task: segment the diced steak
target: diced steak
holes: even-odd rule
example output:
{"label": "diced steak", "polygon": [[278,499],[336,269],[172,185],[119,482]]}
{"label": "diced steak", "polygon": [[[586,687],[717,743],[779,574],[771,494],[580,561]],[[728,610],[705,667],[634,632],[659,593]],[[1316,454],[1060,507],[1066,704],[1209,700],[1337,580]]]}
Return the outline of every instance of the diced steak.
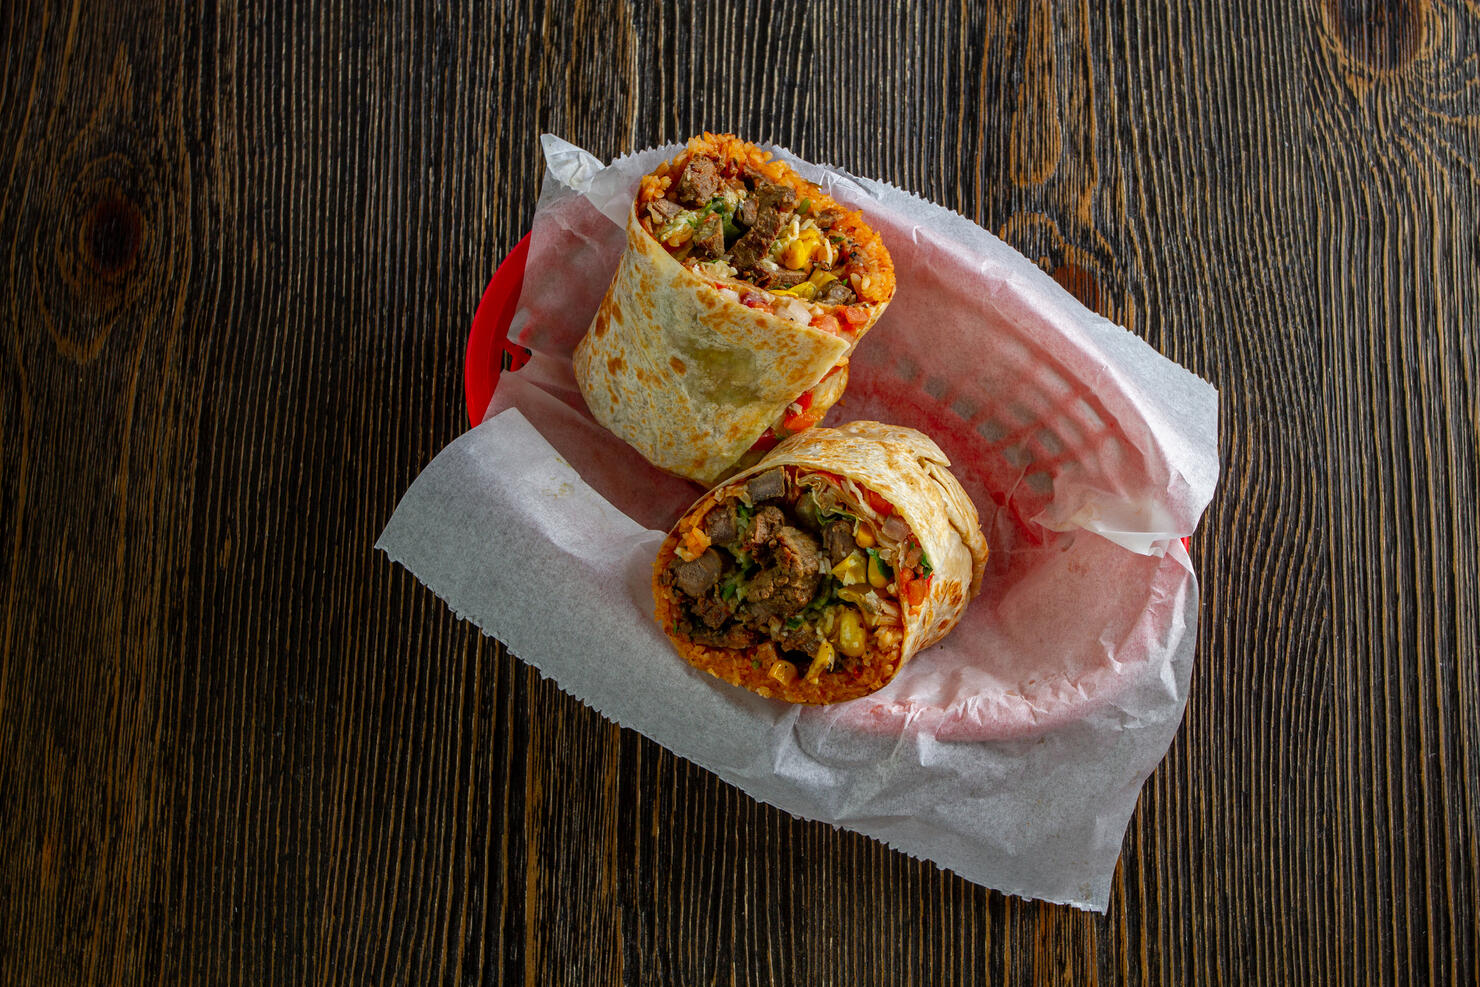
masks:
{"label": "diced steak", "polygon": [[855,550],[857,546],[853,536],[852,523],[840,519],[829,522],[823,534],[823,540],[830,564],[834,567]]}
{"label": "diced steak", "polygon": [[777,468],[765,472],[751,478],[745,486],[753,504],[764,501],[780,497],[785,493],[785,475],[783,469]]}
{"label": "diced steak", "polygon": [[745,546],[753,551],[766,545],[786,523],[785,517],[779,508],[769,505],[760,509],[752,518],[750,528],[745,537]]}
{"label": "diced steak", "polygon": [[758,623],[763,623],[771,616],[786,618],[793,616],[804,608],[814,595],[818,575],[814,572],[810,585],[792,583],[788,574],[780,569],[766,569],[753,578],[746,590],[746,601],[753,616],[759,618]]}
{"label": "diced steak", "polygon": [[808,276],[805,272],[786,269],[762,260],[756,268],[754,282],[759,287],[780,290],[788,289],[806,280]]}
{"label": "diced steak", "polygon": [[793,628],[784,627],[775,637],[776,643],[782,648],[788,651],[805,653],[809,658],[815,657],[820,646],[821,639],[815,627],[808,624],[803,624],[799,627]]}
{"label": "diced steak", "polygon": [[770,552],[767,566],[751,580],[746,590],[746,601],[754,613],[788,618],[802,610],[814,596],[820,579],[818,546],[810,536],[796,528],[785,526],[779,528],[769,543]]}
{"label": "diced steak", "polygon": [[684,210],[678,203],[666,198],[659,198],[650,202],[648,208],[654,220],[660,225],[665,225]]}
{"label": "diced steak", "polygon": [[698,643],[714,647],[742,649],[753,647],[759,639],[754,631],[742,624],[735,623],[722,630],[715,630],[700,626],[681,627],[690,639]]}
{"label": "diced steak", "polygon": [[754,225],[758,210],[758,200],[752,195],[742,200],[736,210],[735,218],[738,223],[748,228]]}
{"label": "diced steak", "polygon": [[829,229],[845,216],[844,211],[829,207],[818,212],[815,218],[817,225],[823,229]]}
{"label": "diced steak", "polygon": [[710,511],[704,522],[704,530],[713,545],[728,545],[736,541],[739,535],[734,501],[727,500]]}
{"label": "diced steak", "polygon": [[718,580],[722,569],[722,559],[713,548],[709,548],[700,556],[691,562],[680,562],[673,567],[675,581],[681,590],[691,597],[700,597]]}
{"label": "diced steak", "polygon": [[847,282],[841,279],[830,281],[817,295],[816,301],[823,304],[834,305],[848,305],[856,301],[856,296]]}
{"label": "diced steak", "polygon": [[770,210],[780,213],[790,213],[795,207],[797,200],[796,191],[790,186],[782,184],[767,184],[758,188],[757,193],[760,213]]}
{"label": "diced steak", "polygon": [[729,602],[714,594],[709,594],[696,599],[690,606],[690,610],[707,628],[716,629],[720,627],[734,615],[734,608]]}
{"label": "diced steak", "polygon": [[714,259],[724,254],[725,246],[722,217],[715,213],[710,213],[703,220],[693,238],[693,252],[706,259]]}
{"label": "diced steak", "polygon": [[788,574],[789,581],[797,585],[806,585],[814,591],[820,575],[820,551],[816,540],[810,535],[795,527],[786,526],[781,528],[773,538],[771,560],[772,565]]}
{"label": "diced steak", "polygon": [[786,221],[786,215],[793,209],[796,199],[796,193],[790,186],[772,184],[764,186],[758,192],[757,216],[749,231],[736,242],[731,252],[733,266],[742,271],[754,267],[767,252]]}
{"label": "diced steak", "polygon": [[687,164],[675,187],[676,197],[679,202],[692,208],[697,208],[706,204],[714,195],[719,187],[721,180],[714,160],[707,157],[692,157]]}

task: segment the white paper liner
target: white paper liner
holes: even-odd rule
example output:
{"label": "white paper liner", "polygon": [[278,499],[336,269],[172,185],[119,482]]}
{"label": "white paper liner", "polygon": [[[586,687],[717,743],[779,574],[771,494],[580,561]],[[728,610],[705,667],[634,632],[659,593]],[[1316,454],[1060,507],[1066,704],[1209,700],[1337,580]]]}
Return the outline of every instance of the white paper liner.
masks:
{"label": "white paper liner", "polygon": [[1104,911],[1122,838],[1141,785],[1168,747],[1182,717],[1196,636],[1197,584],[1180,538],[1191,534],[1217,483],[1216,391],[1127,332],[1087,310],[1023,257],[967,220],[887,185],[783,157],[842,202],[861,209],[892,251],[901,287],[889,311],[854,353],[849,391],[828,421],[871,418],[922,428],[941,445],[980,511],[992,552],[982,593],[951,637],[916,657],[879,694],[835,707],[795,707],[751,695],[693,670],[676,655],[651,617],[650,566],[666,529],[702,491],[659,472],[589,418],[571,375],[570,354],[589,323],[621,254],[626,209],[639,177],[678,148],[656,149],[603,166],[583,150],[546,135],[547,177],[537,213],[515,332],[535,353],[524,371],[502,376],[486,421],[441,452],[405,495],[377,544],[449,604],[579,699],[766,802],[854,830],[1001,891]]}

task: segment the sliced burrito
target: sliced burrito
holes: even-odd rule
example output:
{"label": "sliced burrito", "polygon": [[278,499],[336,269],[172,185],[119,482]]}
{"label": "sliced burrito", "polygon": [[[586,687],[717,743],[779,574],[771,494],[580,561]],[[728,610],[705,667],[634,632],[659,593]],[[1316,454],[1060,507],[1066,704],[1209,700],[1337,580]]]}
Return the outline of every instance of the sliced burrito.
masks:
{"label": "sliced burrito", "polygon": [[781,439],[817,424],[846,388],[848,354],[883,312],[895,289],[894,269],[886,248],[857,212],[846,209],[769,154],[730,135],[707,135],[691,140],[684,151],[643,179],[627,219],[627,245],[613,280],[575,356],[576,378],[593,416],[662,469],[708,485],[756,461]]}
{"label": "sliced burrito", "polygon": [[917,430],[871,422],[852,422],[837,429],[815,428],[781,443],[758,464],[708,492],[685,513],[663,543],[654,565],[655,616],[681,655],[696,667],[756,693],[798,703],[831,703],[864,696],[886,685],[912,655],[941,639],[959,620],[978,591],[988,552],[975,507],[948,468],[950,462],[934,442]]}

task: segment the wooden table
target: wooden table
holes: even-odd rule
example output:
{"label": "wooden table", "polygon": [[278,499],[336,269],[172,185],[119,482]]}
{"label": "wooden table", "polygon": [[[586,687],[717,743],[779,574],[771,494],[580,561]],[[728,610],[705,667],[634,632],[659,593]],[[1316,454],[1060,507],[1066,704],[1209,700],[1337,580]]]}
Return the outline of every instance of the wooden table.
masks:
{"label": "wooden table", "polygon": [[[1480,939],[1480,592],[1475,505],[1480,458],[1480,11],[1471,0],[1116,4],[1021,2],[971,5],[481,3],[386,11],[345,5],[4,5],[0,86],[3,369],[0,378],[0,981],[7,983],[1066,983],[1475,983]],[[991,893],[855,835],[788,818],[580,706],[486,639],[370,546],[403,490],[466,424],[461,387],[465,334],[486,279],[528,227],[542,170],[537,135],[551,130],[606,157],[706,129],[734,131],[915,190],[996,230],[1093,306],[1221,389],[1224,480],[1192,548],[1204,585],[1200,651],[1183,731],[1141,796],[1106,917]]]}

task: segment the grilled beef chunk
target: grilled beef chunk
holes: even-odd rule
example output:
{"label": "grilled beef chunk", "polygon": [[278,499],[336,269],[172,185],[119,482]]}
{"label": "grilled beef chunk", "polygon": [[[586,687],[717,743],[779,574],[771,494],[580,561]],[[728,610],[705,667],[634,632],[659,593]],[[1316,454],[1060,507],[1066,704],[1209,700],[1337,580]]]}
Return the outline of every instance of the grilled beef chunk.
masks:
{"label": "grilled beef chunk", "polygon": [[689,638],[698,643],[714,647],[742,649],[753,647],[759,639],[758,635],[751,629],[740,623],[735,623],[722,630],[714,630],[702,626],[684,625],[683,629]]}
{"label": "grilled beef chunk", "polygon": [[706,259],[713,259],[721,256],[725,252],[725,247],[722,218],[718,214],[710,213],[701,223],[693,238],[694,253]]}
{"label": "grilled beef chunk", "polygon": [[780,497],[785,493],[785,477],[783,469],[777,468],[760,474],[751,478],[746,485],[746,490],[753,504]]}
{"label": "grilled beef chunk", "polygon": [[704,157],[696,157],[689,160],[675,187],[676,198],[682,204],[694,209],[707,204],[717,191],[721,182],[714,159]]}
{"label": "grilled beef chunk", "polygon": [[840,279],[829,282],[816,296],[816,301],[823,304],[836,305],[842,305],[851,304],[856,301],[856,295],[848,284]]}
{"label": "grilled beef chunk", "polygon": [[760,288],[781,290],[790,288],[806,280],[808,276],[805,272],[786,269],[762,259],[755,269],[754,283]]}
{"label": "grilled beef chunk", "polygon": [[823,534],[823,539],[830,565],[835,566],[841,562],[856,549],[851,522],[839,519],[828,524]]}
{"label": "grilled beef chunk", "polygon": [[681,205],[671,200],[664,198],[659,198],[650,202],[648,207],[657,224],[665,225],[684,210]]}
{"label": "grilled beef chunk", "polygon": [[713,545],[729,545],[738,539],[738,531],[735,502],[727,500],[711,510],[704,520],[704,530]]}
{"label": "grilled beef chunk", "polygon": [[795,527],[785,526],[778,530],[771,543],[772,551],[770,558],[772,565],[787,573],[790,580],[795,583],[806,583],[814,590],[820,575],[820,551],[816,540],[809,534]]}
{"label": "grilled beef chunk", "polygon": [[796,191],[791,186],[780,184],[765,184],[757,189],[758,207],[761,213],[771,210],[788,214],[794,210],[797,199]]}
{"label": "grilled beef chunk", "polygon": [[745,537],[745,546],[753,552],[763,548],[786,523],[785,516],[778,507],[768,505],[760,509],[752,519],[750,528]]}
{"label": "grilled beef chunk", "polygon": [[757,196],[758,202],[756,218],[749,231],[736,242],[731,252],[733,266],[742,271],[752,268],[765,256],[795,205],[796,197],[795,190],[788,186],[772,184],[761,187]]}
{"label": "grilled beef chunk", "polygon": [[693,614],[707,627],[711,629],[717,629],[734,616],[734,609],[729,602],[714,594],[709,594],[695,600],[689,607]]}
{"label": "grilled beef chunk", "polygon": [[737,223],[748,228],[755,224],[758,211],[758,201],[754,196],[749,196],[740,202],[735,214]]}
{"label": "grilled beef chunk", "polygon": [[795,628],[784,627],[775,637],[776,643],[782,648],[788,651],[805,653],[810,658],[815,657],[820,645],[821,639],[816,629],[807,623]]}
{"label": "grilled beef chunk", "polygon": [[768,544],[769,554],[766,567],[752,579],[746,591],[746,601],[753,613],[788,618],[802,610],[812,599],[820,579],[818,546],[810,536],[796,528],[786,526],[779,529]]}
{"label": "grilled beef chunk", "polygon": [[681,562],[674,566],[674,578],[680,589],[690,597],[700,597],[718,580],[722,569],[722,559],[714,549],[710,548],[692,562]]}

